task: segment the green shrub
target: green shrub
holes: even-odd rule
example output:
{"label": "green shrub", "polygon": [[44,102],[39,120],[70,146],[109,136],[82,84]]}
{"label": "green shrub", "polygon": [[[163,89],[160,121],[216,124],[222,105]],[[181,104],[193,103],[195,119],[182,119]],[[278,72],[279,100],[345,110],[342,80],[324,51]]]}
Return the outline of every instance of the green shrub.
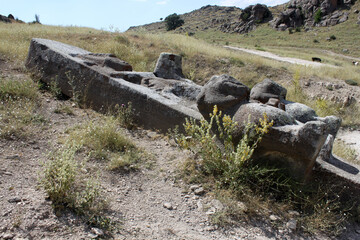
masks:
{"label": "green shrub", "polygon": [[167,26],[167,31],[173,30],[183,25],[184,24],[184,20],[181,19],[180,16],[175,13],[170,15],[165,18],[166,28]]}
{"label": "green shrub", "polygon": [[348,83],[347,84],[352,86],[356,86],[359,84],[357,82],[351,79],[348,79],[344,81],[346,82],[344,83]]}
{"label": "green shrub", "polygon": [[[228,115],[220,116],[223,114],[217,110],[217,106],[215,105],[213,113],[209,116],[211,117],[210,121],[202,120],[199,125],[195,120],[186,120],[186,124],[184,126],[186,132],[186,136],[179,137],[178,140],[179,144],[183,147],[192,149],[192,151],[199,153],[202,158],[201,167],[206,174],[210,174],[216,178],[221,184],[224,184],[232,188],[239,185],[239,181],[244,180],[244,176],[248,175],[248,169],[244,170],[244,166],[251,158],[254,151],[264,134],[266,134],[273,123],[268,123],[266,115],[264,115],[264,120],[260,119],[261,126],[258,126],[250,122],[246,124],[243,137],[237,145],[234,145],[232,137],[232,133],[237,127],[237,123],[233,121]],[[219,148],[216,139],[219,138],[223,145],[223,149]],[[216,129],[217,134],[213,133],[212,129]]]}
{"label": "green shrub", "polygon": [[321,21],[322,15],[321,9],[319,9],[315,12],[314,19],[315,23],[319,23]]}
{"label": "green shrub", "polygon": [[336,40],[336,36],[335,35],[331,35],[330,38],[330,40]]}
{"label": "green shrub", "polygon": [[[83,165],[74,159],[77,148],[73,146],[63,148],[49,155],[50,159],[43,165],[43,175],[40,181],[48,196],[55,210],[59,210],[70,209],[80,216],[84,217],[87,223],[91,220],[91,224],[104,228],[109,228],[111,220],[104,216],[104,210],[106,210],[106,199],[103,194],[98,180],[95,178],[84,174],[82,170]],[[103,221],[94,221],[94,219],[99,219],[100,216]],[[104,222],[109,223],[104,225]]]}
{"label": "green shrub", "polygon": [[314,39],[313,41],[314,43],[318,43],[320,42],[316,39]]}
{"label": "green shrub", "polygon": [[135,127],[134,116],[135,118],[135,113],[131,102],[128,102],[127,107],[125,104],[117,105],[115,106],[113,114],[114,114],[118,121],[121,126],[127,128],[127,129],[131,129]]}
{"label": "green shrub", "polygon": [[301,28],[300,27],[296,27],[295,30],[297,32],[301,32]]}
{"label": "green shrub", "polygon": [[109,159],[111,151],[117,153],[117,152],[121,153],[134,148],[134,144],[119,131],[116,118],[112,117],[107,117],[104,122],[101,123],[93,121],[80,125],[76,129],[71,130],[70,135],[68,140],[72,145],[76,145],[80,148],[86,147],[89,153],[89,156],[93,157],[97,159]]}

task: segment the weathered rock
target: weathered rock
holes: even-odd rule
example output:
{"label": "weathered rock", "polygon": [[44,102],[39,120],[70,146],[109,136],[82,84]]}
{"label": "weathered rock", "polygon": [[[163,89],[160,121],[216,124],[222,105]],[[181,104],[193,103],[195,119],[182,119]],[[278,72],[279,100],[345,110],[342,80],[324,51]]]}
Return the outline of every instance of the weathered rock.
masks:
{"label": "weathered rock", "polygon": [[[186,118],[192,117],[196,119],[200,119],[200,114],[190,106],[196,103],[191,103],[173,94],[169,97],[170,92],[163,96],[162,93],[141,85],[143,77],[156,77],[151,73],[118,72],[119,69],[129,69],[130,66],[119,60],[115,60],[113,55],[107,54],[93,54],[83,49],[50,40],[42,39],[32,39],[26,64],[26,68],[39,72],[42,81],[49,83],[56,81],[63,94],[72,97],[75,93],[82,103],[97,110],[102,110],[106,111],[117,104],[126,104],[131,101],[133,108],[136,113],[135,117],[135,121],[147,128],[153,128],[161,130],[165,132],[176,125],[182,126]],[[126,78],[132,80],[126,82]],[[108,61],[105,59],[112,59]]]}
{"label": "weathered rock", "polygon": [[240,15],[240,20],[238,21],[229,23],[227,22],[221,25],[220,30],[227,33],[231,32],[242,33],[246,33],[255,29],[257,24],[266,22],[272,19],[272,14],[270,10],[268,9],[266,5],[258,4],[255,5],[251,5],[244,9]]}
{"label": "weathered rock", "polygon": [[[301,26],[311,27],[314,26],[332,26],[344,22],[348,19],[348,13],[338,11],[338,9],[344,8],[348,8],[354,3],[350,0],[325,0],[321,1],[317,0],[291,0],[284,11],[279,14],[279,16],[269,23],[274,28],[281,30],[285,30],[288,28],[293,28]],[[315,16],[321,12],[321,18],[315,20]]]}
{"label": "weathered rock", "polygon": [[285,107],[286,112],[291,116],[297,120],[303,123],[307,123],[305,122],[316,120],[317,115],[316,114],[315,110],[305,105],[300,103],[290,102],[287,101]]}
{"label": "weathered rock", "polygon": [[[215,87],[209,88],[205,85],[203,91],[198,97],[202,99],[217,99],[210,101],[209,107],[204,107],[204,101],[198,101],[198,108],[202,108],[201,113],[206,118],[212,110],[211,107],[217,103],[230,103],[222,105],[221,110],[230,113],[234,121],[239,123],[238,127],[233,133],[233,140],[235,144],[242,138],[245,125],[248,121],[258,124],[260,119],[265,113],[269,121],[273,121],[273,126],[268,134],[265,135],[255,151],[253,156],[256,161],[276,162],[283,168],[288,169],[293,176],[299,179],[304,179],[311,172],[317,157],[325,142],[329,134],[335,136],[340,126],[341,121],[338,117],[331,116],[324,118],[318,118],[314,110],[302,104],[286,101],[286,89],[270,79],[266,79],[254,86],[250,94],[250,102],[247,101],[244,93],[238,95],[239,91],[230,94],[231,84],[219,84],[225,81],[220,80],[217,84],[221,87],[221,94],[215,92],[220,92],[219,88]],[[233,101],[225,102],[229,99],[238,99],[238,101]],[[209,86],[213,85],[213,78],[209,82]]]}
{"label": "weathered rock", "polygon": [[255,85],[252,89],[250,93],[250,100],[257,101],[263,103],[267,103],[271,97],[272,98],[282,100],[286,98],[287,90],[283,87],[272,80],[267,78],[263,81]]}
{"label": "weathered rock", "polygon": [[178,80],[184,78],[184,76],[182,72],[182,58],[180,55],[176,55],[171,53],[161,53],[161,54],[157,62],[154,72],[155,76],[166,79],[176,79]]}
{"label": "weathered rock", "polygon": [[198,108],[201,114],[206,118],[208,118],[210,113],[212,112],[215,105],[217,105],[218,109],[228,114],[233,108],[242,103],[248,101],[250,89],[249,88],[232,77],[228,75],[221,75],[219,76],[213,76],[210,81],[205,84],[197,98],[197,102]]}

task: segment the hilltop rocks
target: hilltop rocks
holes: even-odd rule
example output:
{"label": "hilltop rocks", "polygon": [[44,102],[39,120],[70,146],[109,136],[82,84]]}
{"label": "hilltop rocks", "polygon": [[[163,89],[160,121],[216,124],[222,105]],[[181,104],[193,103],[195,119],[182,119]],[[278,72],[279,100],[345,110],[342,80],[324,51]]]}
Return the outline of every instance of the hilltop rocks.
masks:
{"label": "hilltop rocks", "polygon": [[282,12],[279,16],[269,23],[271,26],[279,30],[284,30],[287,28],[292,28],[299,27],[305,25],[306,27],[319,26],[332,26],[344,22],[348,19],[348,13],[340,11],[339,9],[344,8],[348,8],[354,3],[350,0],[293,0],[289,2],[286,10]]}
{"label": "hilltop rocks", "polygon": [[0,22],[11,23],[11,19],[5,16],[1,15],[0,16]]}
{"label": "hilltop rocks", "polygon": [[[234,143],[237,143],[243,135],[244,125],[248,120],[250,115],[250,121],[254,123],[259,123],[259,120],[265,112],[269,121],[275,122],[268,135],[264,136],[254,154],[254,158],[258,161],[276,162],[280,167],[288,169],[293,176],[300,179],[305,178],[310,173],[318,155],[329,135],[335,136],[340,126],[341,120],[335,116],[331,116],[324,118],[319,118],[316,114],[314,110],[302,104],[291,102],[286,100],[286,89],[268,78],[254,86],[250,93],[250,99],[248,99],[247,87],[227,75],[226,77],[213,77],[204,87],[197,100],[198,107],[202,115],[207,119],[213,106],[218,103],[222,104],[220,109],[230,115],[234,121],[239,123],[238,127],[233,133],[233,137]],[[235,90],[234,85],[241,90],[239,91]],[[332,147],[326,146],[331,151]],[[228,79],[231,79],[230,84]]]}
{"label": "hilltop rocks", "polygon": [[256,28],[256,24],[263,23],[270,20],[272,16],[271,12],[270,11],[267,7],[266,5],[258,4],[254,5],[251,5],[244,9],[241,14],[239,20],[240,21],[228,23],[221,25],[220,30],[224,32],[227,32],[246,33],[255,29]]}

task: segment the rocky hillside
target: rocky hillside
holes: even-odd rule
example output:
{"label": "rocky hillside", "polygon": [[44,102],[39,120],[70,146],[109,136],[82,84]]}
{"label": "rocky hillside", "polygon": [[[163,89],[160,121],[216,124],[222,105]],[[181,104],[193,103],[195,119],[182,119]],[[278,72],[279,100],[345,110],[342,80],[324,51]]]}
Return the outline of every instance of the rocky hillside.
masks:
{"label": "rocky hillside", "polygon": [[[179,16],[185,21],[184,25],[175,30],[175,32],[193,34],[198,31],[212,30],[216,30],[228,33],[246,33],[255,29],[258,25],[269,22],[272,27],[278,30],[285,30],[288,28],[294,28],[304,26],[308,28],[315,26],[333,26],[348,20],[349,10],[356,0],[291,0],[288,3],[269,8],[265,5],[259,4],[251,5],[244,9],[233,7],[229,7],[213,6],[209,5],[185,14]],[[144,29],[151,32],[166,32],[165,21],[161,21],[136,27],[132,27],[128,30]]]}

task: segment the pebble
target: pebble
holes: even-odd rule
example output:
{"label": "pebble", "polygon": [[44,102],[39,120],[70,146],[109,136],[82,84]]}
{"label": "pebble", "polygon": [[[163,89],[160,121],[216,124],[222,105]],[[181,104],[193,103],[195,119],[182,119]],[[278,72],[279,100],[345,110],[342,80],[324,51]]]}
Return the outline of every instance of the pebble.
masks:
{"label": "pebble", "polygon": [[194,190],[195,195],[203,195],[205,192],[204,188],[200,187],[200,188]]}
{"label": "pebble", "polygon": [[356,232],[358,234],[360,234],[360,229],[357,229]]}
{"label": "pebble", "polygon": [[4,175],[12,176],[13,174],[10,172],[4,172]]}
{"label": "pebble", "polygon": [[5,233],[2,237],[2,239],[7,239],[5,240],[9,239],[12,239],[16,236],[12,233]]}
{"label": "pebble", "polygon": [[295,219],[291,219],[286,223],[286,227],[290,229],[295,231],[297,227],[297,221]]}
{"label": "pebble", "polygon": [[104,233],[101,229],[97,228],[91,228],[91,230],[90,230],[92,234],[97,235],[96,237],[103,236],[104,234]]}
{"label": "pebble", "polygon": [[190,190],[193,191],[194,191],[202,186],[198,185],[192,185],[191,187],[190,185]]}
{"label": "pebble", "polygon": [[291,210],[287,213],[289,213],[289,215],[294,216],[300,216],[300,213],[296,211]]}
{"label": "pebble", "polygon": [[173,208],[172,204],[168,202],[164,202],[163,205],[163,207],[169,210],[172,210]]}
{"label": "pebble", "polygon": [[22,201],[19,197],[16,197],[8,199],[8,202],[11,203],[17,203]]}
{"label": "pebble", "polygon": [[270,215],[270,217],[269,217],[271,221],[275,221],[279,220],[279,217],[275,215]]}
{"label": "pebble", "polygon": [[216,213],[216,209],[213,207],[212,207],[205,213],[208,215],[212,215]]}

